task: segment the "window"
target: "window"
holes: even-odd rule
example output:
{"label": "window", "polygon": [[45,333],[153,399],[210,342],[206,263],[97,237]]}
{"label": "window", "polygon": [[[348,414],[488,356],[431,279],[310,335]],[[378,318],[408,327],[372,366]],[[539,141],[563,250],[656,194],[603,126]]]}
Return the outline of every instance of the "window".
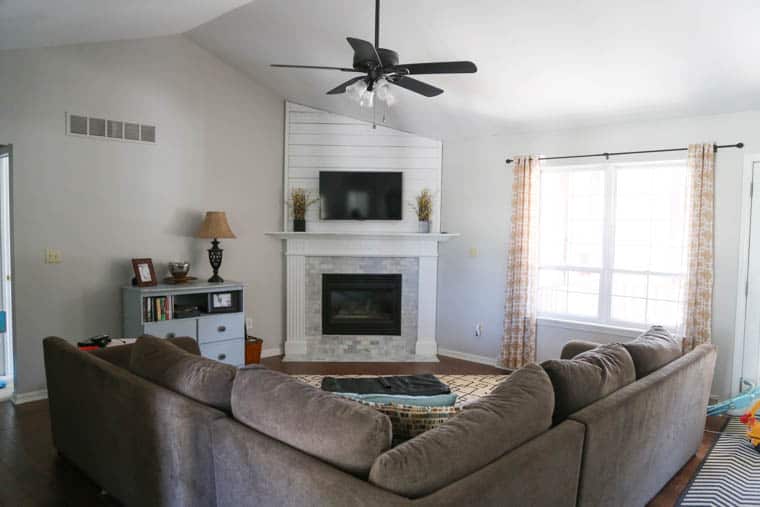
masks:
{"label": "window", "polygon": [[688,170],[685,160],[640,164],[605,164],[544,168],[541,175],[538,298],[539,316],[592,322],[623,327],[643,327],[657,323],[676,330],[681,324],[683,309],[683,286],[686,275],[688,182]]}

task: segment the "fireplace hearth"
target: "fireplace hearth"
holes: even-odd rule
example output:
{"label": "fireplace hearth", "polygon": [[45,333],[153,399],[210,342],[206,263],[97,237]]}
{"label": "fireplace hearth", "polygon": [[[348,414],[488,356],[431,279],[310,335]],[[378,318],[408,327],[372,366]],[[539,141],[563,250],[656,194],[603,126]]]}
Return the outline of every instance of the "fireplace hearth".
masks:
{"label": "fireplace hearth", "polygon": [[322,334],[330,335],[401,335],[401,298],[402,274],[322,274]]}

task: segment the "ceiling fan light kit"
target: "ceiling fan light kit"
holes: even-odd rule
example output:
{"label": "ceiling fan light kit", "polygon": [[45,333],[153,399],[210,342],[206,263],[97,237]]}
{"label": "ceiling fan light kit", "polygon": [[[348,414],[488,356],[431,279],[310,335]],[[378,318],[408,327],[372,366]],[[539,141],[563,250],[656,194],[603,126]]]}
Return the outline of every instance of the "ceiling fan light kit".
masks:
{"label": "ceiling fan light kit", "polygon": [[410,75],[431,74],[471,73],[478,71],[476,65],[469,61],[432,62],[426,63],[399,64],[399,54],[392,50],[379,47],[379,16],[380,0],[375,1],[375,43],[347,36],[347,41],[354,51],[352,67],[336,67],[297,65],[271,64],[275,67],[333,70],[344,72],[353,72],[362,74],[347,81],[328,91],[327,95],[345,94],[362,107],[373,108],[375,104],[375,98],[390,107],[397,100],[391,91],[391,85],[397,86],[427,97],[433,97],[444,93],[441,89],[408,76]]}

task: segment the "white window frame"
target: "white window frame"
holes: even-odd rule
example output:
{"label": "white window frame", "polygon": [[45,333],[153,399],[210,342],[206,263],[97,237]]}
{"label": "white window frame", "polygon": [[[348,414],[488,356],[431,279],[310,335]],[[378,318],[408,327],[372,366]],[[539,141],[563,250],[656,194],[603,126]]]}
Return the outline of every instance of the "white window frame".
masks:
{"label": "white window frame", "polygon": [[[597,169],[604,171],[604,220],[602,236],[602,261],[601,268],[595,268],[567,265],[561,266],[539,264],[538,269],[554,269],[559,271],[597,273],[600,277],[597,316],[593,317],[571,314],[563,314],[547,312],[538,312],[537,317],[541,321],[556,322],[570,324],[572,328],[597,332],[607,329],[619,331],[644,331],[648,324],[612,319],[611,314],[612,290],[612,277],[614,273],[625,273],[651,276],[686,276],[686,265],[682,273],[613,269],[615,242],[615,206],[617,198],[617,168],[646,168],[665,164],[672,165],[682,163],[686,165],[686,159],[665,159],[640,162],[615,162],[607,161],[599,163],[563,165],[554,165],[541,168],[542,175],[546,172],[571,172]],[[669,327],[670,331],[676,332],[677,328]]]}

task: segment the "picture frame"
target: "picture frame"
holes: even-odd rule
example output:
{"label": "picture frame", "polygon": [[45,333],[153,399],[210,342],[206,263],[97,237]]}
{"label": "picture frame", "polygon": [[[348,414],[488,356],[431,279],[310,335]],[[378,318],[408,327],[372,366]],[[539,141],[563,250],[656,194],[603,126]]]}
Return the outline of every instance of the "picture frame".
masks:
{"label": "picture frame", "polygon": [[156,276],[154,266],[151,258],[139,258],[137,259],[132,259],[132,266],[133,268],[135,285],[139,287],[156,286],[158,282]]}

